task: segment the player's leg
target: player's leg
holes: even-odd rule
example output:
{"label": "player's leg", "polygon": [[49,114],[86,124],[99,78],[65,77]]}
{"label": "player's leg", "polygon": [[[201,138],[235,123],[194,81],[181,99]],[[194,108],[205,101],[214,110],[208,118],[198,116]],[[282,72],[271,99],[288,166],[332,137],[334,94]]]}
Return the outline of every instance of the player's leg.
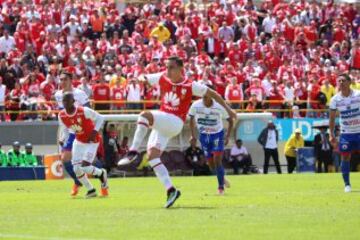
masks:
{"label": "player's leg", "polygon": [[87,190],[86,198],[87,197],[95,197],[96,195],[96,191],[94,187],[92,185],[87,177],[86,173],[83,168],[82,165],[83,160],[85,156],[87,150],[87,146],[86,145],[75,140],[73,144],[72,155],[72,159],[73,169],[78,179]]}
{"label": "player's leg", "polygon": [[351,154],[349,153],[343,153],[341,159],[342,159],[341,164],[341,170],[343,179],[345,186],[345,192],[351,192],[350,175],[350,164]]}
{"label": "player's leg", "polygon": [[351,153],[353,149],[353,144],[355,144],[354,140],[352,135],[345,134],[341,134],[343,135],[340,135],[339,145],[339,149],[341,154],[341,170],[343,179],[345,186],[345,192],[351,192],[350,175],[350,165]]}
{"label": "player's leg", "polygon": [[138,155],[138,151],[148,131],[149,127],[153,125],[154,121],[154,119],[153,115],[151,111],[144,111],[140,113],[140,114],[137,121],[137,125],[134,136],[132,144],[129,150],[130,150],[125,157],[118,162],[118,165],[125,165],[130,163],[136,159]]}
{"label": "player's leg", "polygon": [[92,164],[95,158],[99,144],[100,143],[87,143],[86,146],[85,154],[82,159],[81,166],[84,172],[88,174],[90,174],[99,177],[99,178],[101,182],[101,192],[103,196],[108,196],[108,188],[107,173],[105,169],[103,169],[93,166]]}
{"label": "player's leg", "polygon": [[[218,181],[218,188],[219,194],[223,194],[224,190],[225,180],[225,170],[222,163],[224,147],[224,132],[222,131],[213,135],[212,134],[211,145],[211,153],[213,157]],[[226,184],[229,185],[229,183]]]}
{"label": "player's leg", "polygon": [[160,158],[161,154],[166,148],[169,140],[180,133],[183,127],[183,123],[181,119],[171,114],[169,114],[159,111],[153,111],[153,129],[149,137],[147,146],[149,158],[149,164],[154,171],[156,175],[167,191],[167,200],[165,206],[167,208],[171,207],[174,203],[181,195],[180,191],[175,188],[172,182],[168,171],[165,165],[161,162]]}
{"label": "player's leg", "polygon": [[72,153],[71,155],[72,150],[72,146],[75,138],[75,134],[69,134],[69,136],[67,140],[62,147],[61,151],[61,159],[63,163],[64,167],[66,171],[69,175],[74,181],[74,183],[71,192],[71,196],[76,196],[78,193],[79,189],[82,185],[80,181],[78,180],[74,171],[73,165],[71,160],[72,158]]}
{"label": "player's leg", "polygon": [[217,164],[213,154],[212,155],[213,149],[213,143],[214,139],[212,135],[206,134],[201,134],[200,133],[199,138],[201,145],[201,147],[203,151],[209,167],[212,173],[217,176],[218,184],[218,190],[220,194],[223,194],[224,189],[223,184],[220,183],[223,182],[223,180],[220,180],[221,176],[220,172],[218,170]]}
{"label": "player's leg", "polygon": [[167,143],[169,139],[166,137],[160,135],[156,130],[152,130],[151,134],[150,134],[148,147],[149,163],[150,167],[152,168],[160,182],[161,182],[166,190],[167,194],[167,200],[165,205],[165,209],[171,207],[180,195],[180,191],[175,188],[173,184],[168,171],[165,165],[161,162],[160,157],[162,152],[166,147]]}

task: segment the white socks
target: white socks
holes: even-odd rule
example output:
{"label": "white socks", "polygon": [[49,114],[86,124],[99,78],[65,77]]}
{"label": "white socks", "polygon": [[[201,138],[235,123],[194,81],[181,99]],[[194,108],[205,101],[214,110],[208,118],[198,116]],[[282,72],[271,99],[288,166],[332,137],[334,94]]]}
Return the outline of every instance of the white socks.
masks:
{"label": "white socks", "polygon": [[130,150],[138,151],[139,147],[140,149],[141,144],[147,133],[149,126],[149,120],[141,116],[139,116],[137,122],[137,127],[134,136],[133,142],[130,148]]}
{"label": "white socks", "polygon": [[87,167],[82,167],[82,168],[85,173],[97,176],[100,176],[102,174],[102,170],[96,167],[92,166],[85,166]]}
{"label": "white socks", "polygon": [[87,177],[87,174],[96,175],[94,176],[99,176],[102,174],[102,170],[93,166],[88,166],[84,167],[77,164],[78,165],[74,165],[74,171],[78,179],[85,187],[88,191],[94,189],[94,188]]}
{"label": "white socks", "polygon": [[153,169],[156,175],[161,182],[167,190],[173,187],[172,181],[171,180],[167,169],[163,163],[161,162],[160,158],[156,158],[149,161],[149,164]]}
{"label": "white socks", "polygon": [[83,177],[77,177],[78,179],[88,191],[94,189],[94,188],[87,177],[87,175],[85,173],[81,176]]}
{"label": "white socks", "polygon": [[87,176],[84,171],[82,167],[78,164],[76,165],[74,165],[74,171],[78,179],[82,184],[88,191],[94,189],[94,188],[88,179]]}

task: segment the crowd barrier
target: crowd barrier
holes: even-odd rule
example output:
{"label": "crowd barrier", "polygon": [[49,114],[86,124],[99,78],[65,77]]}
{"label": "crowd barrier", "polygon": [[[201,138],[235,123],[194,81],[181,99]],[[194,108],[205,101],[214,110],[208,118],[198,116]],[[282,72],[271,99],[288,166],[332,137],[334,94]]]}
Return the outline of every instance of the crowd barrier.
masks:
{"label": "crowd barrier", "polygon": [[[107,104],[109,105],[124,104],[124,107],[120,109],[98,110],[99,113],[106,114],[112,114],[110,113],[119,114],[134,113],[138,113],[144,110],[148,110],[153,109],[147,105],[160,104],[160,101],[154,100],[130,101],[96,101],[92,100],[90,105],[94,106],[97,104]],[[278,113],[291,114],[294,112],[292,108],[286,108],[282,109],[276,108],[271,108],[271,104],[284,104],[284,101],[274,100],[265,100],[260,103],[265,104],[263,105],[269,104],[270,106],[264,109],[265,108],[251,110],[245,109],[245,105],[250,102],[247,100],[242,101],[226,101],[230,104],[238,104],[239,108],[233,109],[239,113],[256,113],[265,112]],[[9,114],[46,114],[50,115],[52,114],[56,114],[60,111],[56,109],[34,110],[12,110],[8,108],[2,113]],[[318,109],[307,108],[303,109],[296,110],[297,112],[305,114],[310,112],[319,113],[324,113],[328,112],[328,109]],[[317,104],[319,101],[297,101],[296,104]],[[48,104],[52,106],[56,106],[56,102],[52,101],[44,101],[40,104]],[[140,107],[136,109],[130,108],[125,104],[129,104],[131,106],[134,104],[138,104]],[[6,101],[5,105],[9,105],[11,101]]]}
{"label": "crowd barrier", "polygon": [[9,180],[45,180],[45,167],[43,166],[38,166],[36,167],[0,167],[0,181]]}

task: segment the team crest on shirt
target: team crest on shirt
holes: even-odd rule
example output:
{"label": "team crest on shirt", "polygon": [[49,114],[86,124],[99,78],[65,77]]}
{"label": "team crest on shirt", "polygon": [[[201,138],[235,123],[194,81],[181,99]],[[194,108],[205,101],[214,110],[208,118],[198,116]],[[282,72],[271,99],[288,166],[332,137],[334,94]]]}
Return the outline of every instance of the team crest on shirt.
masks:
{"label": "team crest on shirt", "polygon": [[182,88],[181,90],[181,94],[184,95],[187,93],[187,89],[186,88]]}

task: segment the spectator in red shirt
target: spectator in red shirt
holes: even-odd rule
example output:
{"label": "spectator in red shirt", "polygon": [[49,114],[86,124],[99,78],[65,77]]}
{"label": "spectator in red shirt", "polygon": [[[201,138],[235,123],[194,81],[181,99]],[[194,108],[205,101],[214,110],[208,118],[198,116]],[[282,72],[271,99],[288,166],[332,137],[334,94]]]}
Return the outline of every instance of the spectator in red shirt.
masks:
{"label": "spectator in red shirt", "polygon": [[[101,75],[99,79],[99,82],[93,86],[93,99],[95,102],[98,101],[109,101],[110,99],[110,88],[108,84],[108,83],[105,82],[105,78],[104,75]],[[110,104],[108,103],[95,103],[94,105],[94,109],[97,110],[109,110],[110,108]]]}
{"label": "spectator in red shirt", "polygon": [[56,88],[55,87],[55,80],[53,76],[49,74],[48,76],[47,74],[46,80],[41,83],[40,86],[41,95],[45,98],[46,101],[51,101],[52,97],[55,92]]}
{"label": "spectator in red shirt", "polygon": [[265,99],[265,91],[263,87],[262,87],[259,79],[258,78],[254,78],[256,79],[253,79],[253,85],[252,85],[245,91],[248,96],[252,96],[255,95],[258,101],[261,102]]}
{"label": "spectator in red shirt", "polygon": [[[244,100],[243,91],[241,85],[237,83],[237,79],[236,77],[232,77],[231,79],[231,83],[227,85],[226,89],[225,90],[225,99],[229,101],[240,101]],[[238,102],[232,102],[231,105],[233,109],[241,109],[242,103]]]}
{"label": "spectator in red shirt", "polygon": [[[119,78],[117,79],[116,80],[115,85],[111,87],[111,100],[114,101],[125,101],[126,99],[126,90],[122,84],[121,79]],[[125,103],[123,102],[114,102],[112,105],[111,109],[114,110],[120,110],[125,108]]]}

